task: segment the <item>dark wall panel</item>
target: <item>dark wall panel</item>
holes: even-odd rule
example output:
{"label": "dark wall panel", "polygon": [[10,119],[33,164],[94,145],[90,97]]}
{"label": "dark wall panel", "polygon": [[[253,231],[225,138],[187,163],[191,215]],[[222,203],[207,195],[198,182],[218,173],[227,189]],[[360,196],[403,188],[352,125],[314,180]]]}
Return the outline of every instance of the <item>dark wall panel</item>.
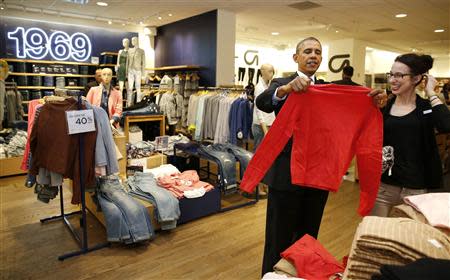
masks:
{"label": "dark wall panel", "polygon": [[155,39],[155,67],[181,65],[198,65],[202,67],[199,73],[201,78],[200,85],[205,86],[215,86],[216,80],[216,68],[217,24],[217,12],[216,10],[166,25],[157,28],[157,35]]}

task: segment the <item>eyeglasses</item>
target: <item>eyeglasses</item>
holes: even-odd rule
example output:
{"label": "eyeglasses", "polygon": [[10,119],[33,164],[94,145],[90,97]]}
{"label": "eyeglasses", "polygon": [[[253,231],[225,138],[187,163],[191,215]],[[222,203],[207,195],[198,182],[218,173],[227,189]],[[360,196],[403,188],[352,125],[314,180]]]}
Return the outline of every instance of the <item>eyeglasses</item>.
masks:
{"label": "eyeglasses", "polygon": [[397,79],[402,79],[406,76],[413,76],[413,74],[409,73],[404,74],[402,73],[396,72],[398,73],[394,73],[388,72],[390,73],[386,73],[387,80],[388,79],[392,78]]}

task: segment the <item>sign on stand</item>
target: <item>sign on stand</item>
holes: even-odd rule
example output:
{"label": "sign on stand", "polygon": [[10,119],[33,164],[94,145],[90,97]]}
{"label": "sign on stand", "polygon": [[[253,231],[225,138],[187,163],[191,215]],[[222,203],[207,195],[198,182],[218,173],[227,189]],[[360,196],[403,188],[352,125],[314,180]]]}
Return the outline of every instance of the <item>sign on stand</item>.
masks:
{"label": "sign on stand", "polygon": [[168,150],[169,146],[169,136],[159,136],[155,138],[156,145],[156,149],[157,151],[161,151],[163,152]]}
{"label": "sign on stand", "polygon": [[95,125],[93,110],[89,109],[87,110],[80,110],[66,111],[66,118],[68,126],[68,135],[90,132],[96,130]]}

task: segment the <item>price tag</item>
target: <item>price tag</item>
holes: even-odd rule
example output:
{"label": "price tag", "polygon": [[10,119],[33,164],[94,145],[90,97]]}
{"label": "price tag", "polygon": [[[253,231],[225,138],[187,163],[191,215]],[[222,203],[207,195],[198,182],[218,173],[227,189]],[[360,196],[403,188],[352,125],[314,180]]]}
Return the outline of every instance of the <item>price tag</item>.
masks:
{"label": "price tag", "polygon": [[155,137],[156,146],[156,150],[160,151],[164,151],[168,149],[169,140],[169,136],[157,136],[159,137]]}
{"label": "price tag", "polygon": [[96,130],[95,125],[93,110],[91,109],[87,109],[89,110],[82,110],[66,111],[66,118],[68,126],[68,133],[69,135],[82,133],[94,131]]}

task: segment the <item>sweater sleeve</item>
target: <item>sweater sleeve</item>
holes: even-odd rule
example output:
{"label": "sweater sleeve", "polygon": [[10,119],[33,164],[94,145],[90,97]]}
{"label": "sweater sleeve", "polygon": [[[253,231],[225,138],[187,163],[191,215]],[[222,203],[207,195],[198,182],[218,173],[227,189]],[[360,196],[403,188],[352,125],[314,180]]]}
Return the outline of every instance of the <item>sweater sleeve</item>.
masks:
{"label": "sweater sleeve", "polygon": [[360,198],[358,212],[362,217],[366,215],[373,209],[377,195],[380,182],[382,165],[383,126],[383,121],[381,113],[375,108],[371,108],[372,112],[369,115],[367,120],[357,141],[356,148],[357,165],[358,169],[360,185]]}
{"label": "sweater sleeve", "polygon": [[286,102],[282,108],[271,128],[256,151],[245,172],[240,187],[240,189],[246,192],[251,193],[262,179],[276,158],[280,153],[293,134],[296,116],[295,112],[297,108],[295,106],[298,101],[299,94],[290,94]]}

